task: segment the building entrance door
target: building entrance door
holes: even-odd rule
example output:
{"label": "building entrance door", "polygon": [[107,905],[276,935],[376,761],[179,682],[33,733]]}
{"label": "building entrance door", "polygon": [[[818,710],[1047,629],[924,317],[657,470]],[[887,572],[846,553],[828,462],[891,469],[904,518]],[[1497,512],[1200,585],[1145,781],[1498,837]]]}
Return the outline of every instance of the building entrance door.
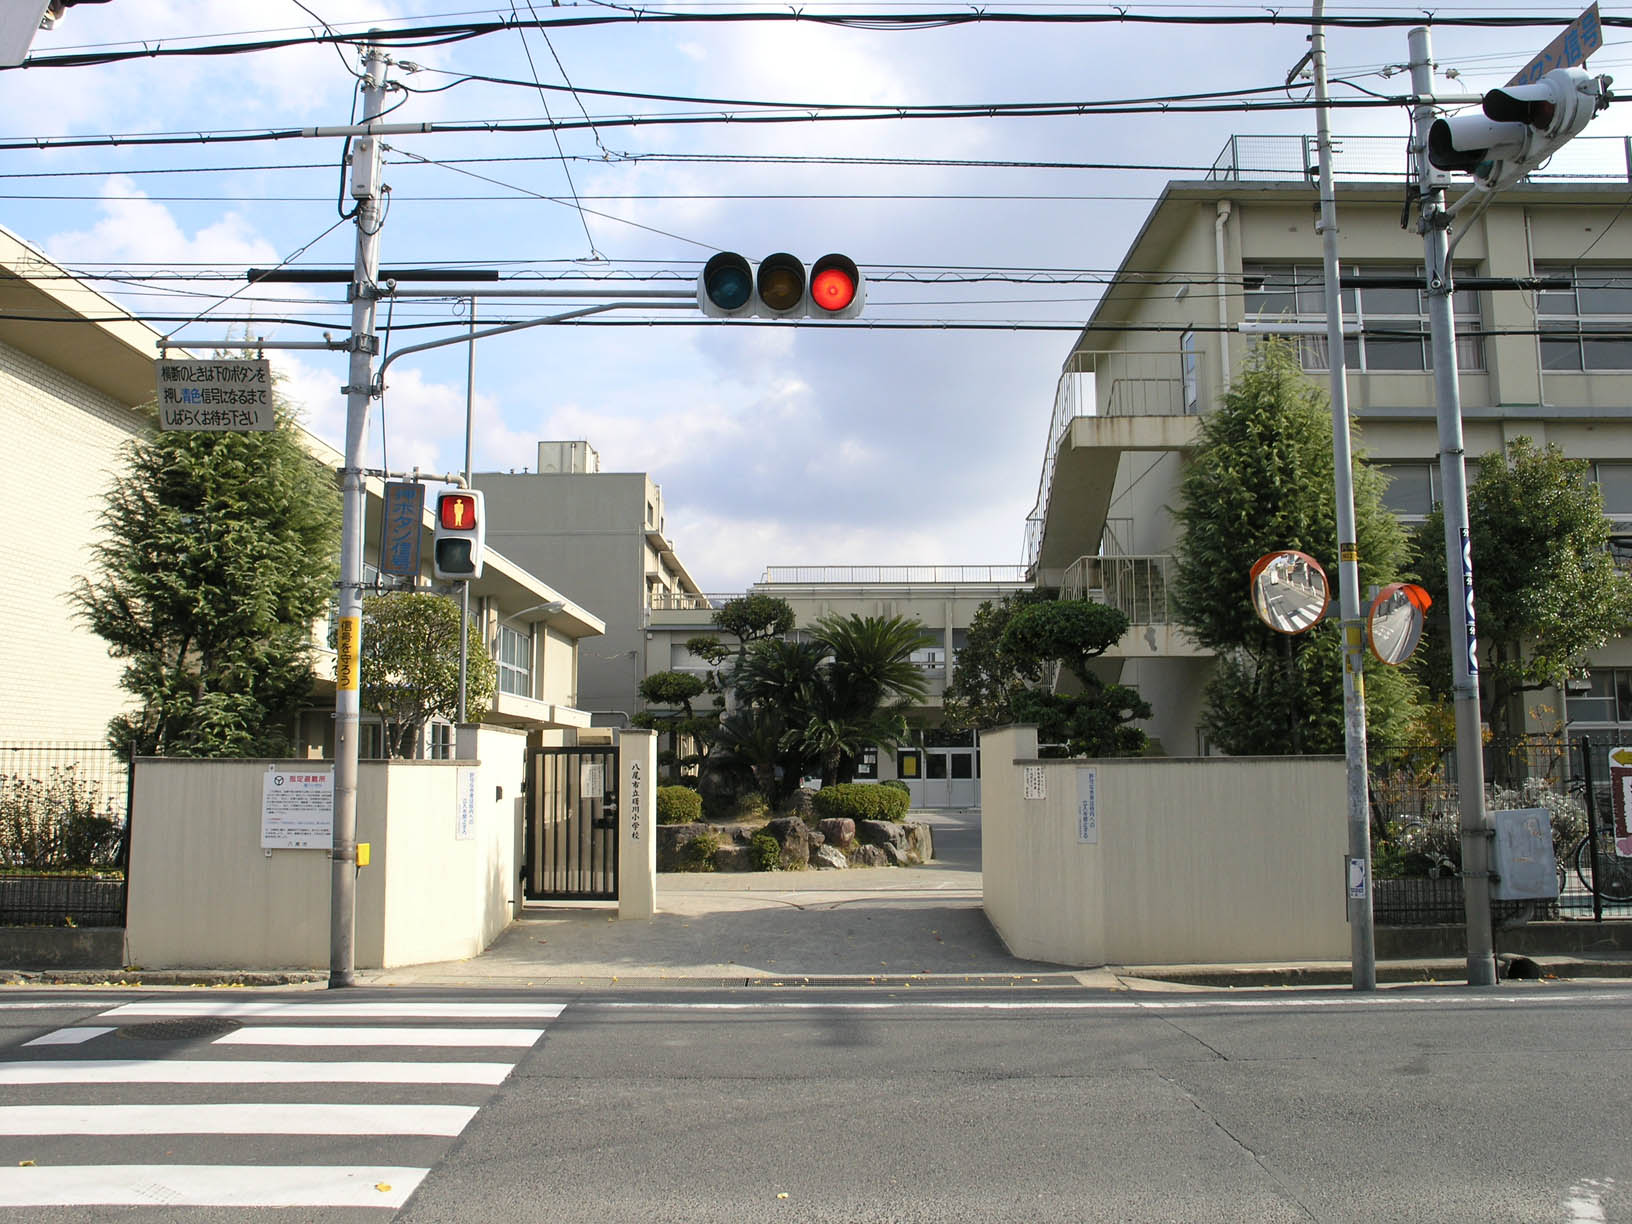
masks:
{"label": "building entrance door", "polygon": [[978,753],[973,747],[924,748],[924,763],[923,806],[930,808],[965,808],[979,806]]}

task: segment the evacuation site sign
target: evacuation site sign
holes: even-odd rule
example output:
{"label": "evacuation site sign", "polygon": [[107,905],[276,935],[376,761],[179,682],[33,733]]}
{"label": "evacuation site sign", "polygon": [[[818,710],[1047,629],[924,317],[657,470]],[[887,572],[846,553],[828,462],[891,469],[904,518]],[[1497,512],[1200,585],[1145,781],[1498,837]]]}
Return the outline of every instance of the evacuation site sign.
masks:
{"label": "evacuation site sign", "polygon": [[334,785],[332,768],[298,769],[287,770],[272,768],[263,777],[261,844],[262,849],[332,849]]}
{"label": "evacuation site sign", "polygon": [[264,359],[172,359],[164,356],[156,362],[158,408],[161,428],[202,431],[268,431],[274,428],[275,420],[270,363]]}

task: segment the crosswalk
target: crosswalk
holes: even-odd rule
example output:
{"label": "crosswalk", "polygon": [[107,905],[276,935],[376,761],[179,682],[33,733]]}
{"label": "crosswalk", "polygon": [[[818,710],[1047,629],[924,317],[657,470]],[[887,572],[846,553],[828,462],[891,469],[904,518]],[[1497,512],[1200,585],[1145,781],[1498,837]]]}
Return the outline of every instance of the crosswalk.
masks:
{"label": "crosswalk", "polygon": [[47,1208],[149,1207],[155,1220],[182,1208],[398,1210],[560,1012],[562,1004],[530,1001],[160,998],[114,1005],[0,1054],[0,1220]]}

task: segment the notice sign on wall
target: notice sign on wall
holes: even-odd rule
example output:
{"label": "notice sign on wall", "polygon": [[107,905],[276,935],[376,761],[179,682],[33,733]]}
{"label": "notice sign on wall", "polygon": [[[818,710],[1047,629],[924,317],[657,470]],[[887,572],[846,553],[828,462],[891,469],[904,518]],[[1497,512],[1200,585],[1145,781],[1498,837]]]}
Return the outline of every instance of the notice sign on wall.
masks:
{"label": "notice sign on wall", "polygon": [[1079,767],[1077,771],[1077,808],[1078,842],[1084,844],[1097,844],[1099,840],[1099,826],[1097,769],[1093,767]]}
{"label": "notice sign on wall", "polygon": [[274,428],[275,421],[270,364],[266,359],[173,359],[165,357],[156,361],[157,401],[161,428],[203,431],[266,431]]}
{"label": "notice sign on wall", "polygon": [[332,849],[334,789],[332,769],[291,770],[271,769],[264,775],[261,832],[262,849]]}
{"label": "notice sign on wall", "polygon": [[1023,774],[1023,797],[1027,800],[1041,800],[1046,799],[1047,793],[1044,767],[1040,765],[1029,765],[1024,767]]}
{"label": "notice sign on wall", "polygon": [[476,792],[477,772],[472,769],[462,769],[457,771],[457,808],[455,822],[455,839],[462,841],[474,840],[476,835]]}

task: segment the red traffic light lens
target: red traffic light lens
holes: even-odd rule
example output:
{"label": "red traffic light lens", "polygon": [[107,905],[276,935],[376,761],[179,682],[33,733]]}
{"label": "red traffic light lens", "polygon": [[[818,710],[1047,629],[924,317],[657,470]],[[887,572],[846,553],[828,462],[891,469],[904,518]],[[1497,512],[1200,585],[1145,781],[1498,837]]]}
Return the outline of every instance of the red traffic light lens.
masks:
{"label": "red traffic light lens", "polygon": [[821,309],[832,312],[842,310],[855,299],[855,280],[839,268],[829,268],[821,271],[813,279],[811,290],[812,301]]}
{"label": "red traffic light lens", "polygon": [[477,498],[469,493],[452,493],[442,495],[438,502],[439,520],[442,528],[456,530],[471,530],[477,526]]}

